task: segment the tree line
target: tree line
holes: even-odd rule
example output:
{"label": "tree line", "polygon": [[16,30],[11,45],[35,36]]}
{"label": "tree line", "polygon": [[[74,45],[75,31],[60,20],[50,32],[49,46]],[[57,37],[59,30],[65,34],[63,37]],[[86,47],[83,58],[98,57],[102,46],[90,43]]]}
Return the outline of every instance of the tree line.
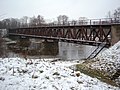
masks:
{"label": "tree line", "polygon": [[[60,24],[64,25],[68,24],[69,20],[69,17],[66,15],[60,15],[58,16],[56,22],[55,20],[50,22],[47,22],[44,18],[43,16],[39,15],[35,17],[35,16],[32,17],[24,16],[21,18],[20,19],[16,18],[10,18],[4,19],[1,21],[0,22],[0,29],[7,28],[15,28],[28,27],[41,26],[45,25]],[[80,17],[79,20],[72,20],[72,24],[75,24],[77,21],[82,22],[88,19],[85,17]]]}
{"label": "tree line", "polygon": [[120,7],[116,9],[112,12],[110,10],[107,15],[107,18],[113,18],[111,19],[115,22],[120,22]]}

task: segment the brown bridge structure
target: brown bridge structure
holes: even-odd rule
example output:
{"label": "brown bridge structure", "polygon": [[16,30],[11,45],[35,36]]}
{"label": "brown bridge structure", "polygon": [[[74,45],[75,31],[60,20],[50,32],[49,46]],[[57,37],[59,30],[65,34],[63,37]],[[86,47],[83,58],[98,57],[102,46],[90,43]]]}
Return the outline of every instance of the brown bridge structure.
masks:
{"label": "brown bridge structure", "polygon": [[109,47],[119,40],[120,38],[120,37],[117,32],[119,31],[120,33],[120,22],[115,21],[109,18],[110,19],[94,19],[86,21],[82,22],[84,21],[77,23],[79,22],[69,22],[65,24],[48,24],[40,26],[35,27],[17,28],[13,28],[8,30],[9,37],[10,36],[16,36],[32,38],[37,38],[50,40],[54,40],[60,42],[58,41],[64,42],[75,43],[84,45],[88,45],[97,46],[97,47],[91,54],[88,58],[92,58],[96,57],[99,52],[105,47]]}

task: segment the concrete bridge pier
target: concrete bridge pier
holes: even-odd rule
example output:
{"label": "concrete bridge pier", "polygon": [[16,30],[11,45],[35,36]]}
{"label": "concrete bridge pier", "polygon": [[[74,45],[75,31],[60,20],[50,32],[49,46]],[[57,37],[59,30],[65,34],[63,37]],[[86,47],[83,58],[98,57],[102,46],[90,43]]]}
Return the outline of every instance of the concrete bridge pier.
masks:
{"label": "concrete bridge pier", "polygon": [[59,46],[59,57],[65,60],[78,60],[87,58],[96,48],[96,46],[92,46],[84,45],[76,44],[64,42],[58,42]]}
{"label": "concrete bridge pier", "polygon": [[116,24],[113,24],[111,27],[112,38],[111,41],[111,45],[113,45],[119,41],[120,39],[120,25]]}

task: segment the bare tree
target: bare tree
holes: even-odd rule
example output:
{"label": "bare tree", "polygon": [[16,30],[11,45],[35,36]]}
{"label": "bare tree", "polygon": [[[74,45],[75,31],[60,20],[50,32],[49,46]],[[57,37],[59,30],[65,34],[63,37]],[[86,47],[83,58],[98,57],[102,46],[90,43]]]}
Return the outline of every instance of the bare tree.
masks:
{"label": "bare tree", "polygon": [[45,20],[44,19],[41,15],[38,15],[37,18],[37,26],[41,26],[40,25],[44,24]]}
{"label": "bare tree", "polygon": [[30,22],[29,25],[32,26],[36,26],[37,24],[37,20],[35,16],[34,16],[30,18]]}
{"label": "bare tree", "polygon": [[112,15],[110,11],[109,11],[107,15],[107,18],[112,18]]}
{"label": "bare tree", "polygon": [[5,19],[3,20],[2,21],[2,28],[10,28],[11,26],[11,20],[9,19]]}
{"label": "bare tree", "polygon": [[44,18],[40,15],[38,15],[37,18],[34,16],[31,18],[30,19],[30,24],[29,22],[30,26],[40,26],[44,24],[45,22]]}
{"label": "bare tree", "polygon": [[28,27],[28,17],[27,16],[24,16],[20,19],[21,27]]}
{"label": "bare tree", "polygon": [[68,22],[68,16],[64,15],[60,15],[56,18],[58,19],[58,24],[61,24],[66,25]]}
{"label": "bare tree", "polygon": [[113,14],[113,18],[115,22],[120,22],[120,6],[119,8],[115,10]]}
{"label": "bare tree", "polygon": [[87,18],[85,17],[79,17],[79,24],[87,24]]}
{"label": "bare tree", "polygon": [[11,18],[10,21],[11,19],[11,26],[9,27],[13,28],[17,28],[21,26],[19,26],[20,24],[19,19],[15,18]]}
{"label": "bare tree", "polygon": [[77,20],[72,20],[71,23],[72,25],[76,25],[77,24]]}
{"label": "bare tree", "polygon": [[114,20],[112,21],[117,23],[120,22],[120,7],[116,9],[115,8],[114,12],[111,13],[110,11],[108,12],[107,17],[108,18],[112,18],[110,19]]}

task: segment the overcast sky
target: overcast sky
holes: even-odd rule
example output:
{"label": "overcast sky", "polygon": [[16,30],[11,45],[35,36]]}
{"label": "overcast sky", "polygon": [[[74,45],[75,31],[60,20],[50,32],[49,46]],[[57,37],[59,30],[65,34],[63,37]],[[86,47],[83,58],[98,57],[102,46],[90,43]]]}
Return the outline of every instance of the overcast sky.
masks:
{"label": "overcast sky", "polygon": [[45,19],[51,19],[55,18],[59,15],[67,15],[69,18],[74,19],[78,19],[79,17],[96,18],[104,18],[107,14],[108,11],[112,11],[117,8],[120,7],[120,0],[0,0],[0,19],[11,17],[16,18],[21,18],[23,16],[30,16],[28,17],[37,16],[39,14],[43,16],[44,16]]}

